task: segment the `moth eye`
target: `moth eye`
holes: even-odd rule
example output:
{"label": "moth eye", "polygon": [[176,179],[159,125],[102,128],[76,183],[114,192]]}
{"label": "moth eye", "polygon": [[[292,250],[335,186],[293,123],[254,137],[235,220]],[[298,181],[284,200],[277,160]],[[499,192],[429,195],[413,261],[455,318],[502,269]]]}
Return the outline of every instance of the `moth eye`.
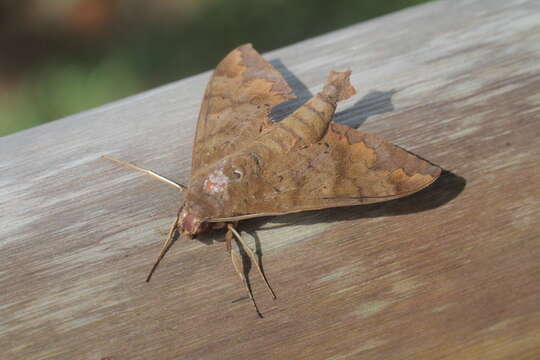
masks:
{"label": "moth eye", "polygon": [[233,171],[232,177],[234,180],[238,180],[242,178],[243,177],[243,173],[240,169],[236,169],[234,170]]}

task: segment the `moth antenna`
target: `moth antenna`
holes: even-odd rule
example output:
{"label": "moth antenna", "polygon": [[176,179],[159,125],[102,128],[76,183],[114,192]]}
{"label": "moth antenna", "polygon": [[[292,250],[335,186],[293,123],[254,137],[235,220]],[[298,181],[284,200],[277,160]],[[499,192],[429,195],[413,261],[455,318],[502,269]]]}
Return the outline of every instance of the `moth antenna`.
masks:
{"label": "moth antenna", "polygon": [[167,239],[164,244],[160,252],[158,257],[152,267],[146,279],[146,282],[149,282],[152,276],[158,265],[168,250],[173,241],[175,231],[178,228],[179,216],[177,216],[169,231]]}
{"label": "moth antenna", "polygon": [[165,183],[175,187],[181,191],[186,193],[187,189],[185,185],[174,182],[150,170],[144,169],[135,165],[131,163],[119,160],[103,154],[102,158],[111,161],[115,162],[129,168],[142,172],[155,178]]}
{"label": "moth antenna", "polygon": [[276,296],[267,279],[264,273],[261,268],[258,258],[253,252],[250,247],[246,244],[240,235],[236,230],[232,224],[228,224],[228,228],[235,236],[240,242],[248,255],[253,262],[254,262],[259,273],[263,279],[273,299],[276,299]]}
{"label": "moth antenna", "polygon": [[237,254],[234,250],[230,252],[233,265],[234,268],[236,272],[240,278],[245,288],[252,303],[257,314],[260,318],[263,318],[254,299],[251,288],[248,284],[246,278],[243,273],[241,263],[242,261],[238,254]]}

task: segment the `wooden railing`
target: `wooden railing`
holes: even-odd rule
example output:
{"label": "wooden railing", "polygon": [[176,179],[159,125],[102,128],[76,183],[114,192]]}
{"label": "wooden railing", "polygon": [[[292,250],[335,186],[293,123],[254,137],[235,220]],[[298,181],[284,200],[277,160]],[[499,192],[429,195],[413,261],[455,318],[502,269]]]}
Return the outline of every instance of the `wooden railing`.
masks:
{"label": "wooden railing", "polygon": [[[241,222],[240,229],[262,255],[263,266],[279,298],[271,301],[252,266],[250,277],[264,319],[256,318],[221,243],[208,246],[196,241],[177,241],[149,284],[143,282],[183,196],[159,182],[100,159],[105,154],[133,162],[184,183],[189,179],[191,150],[196,119],[209,72],[89,111],[0,139],[0,346],[2,359],[516,359],[540,359],[540,9],[538,1],[438,1],[403,11],[265,54],[297,92],[300,98],[273,112],[278,119],[318,90],[330,70],[353,69],[352,82],[360,94],[340,104],[335,120],[376,134],[445,168],[445,175],[433,186],[413,196],[381,204],[311,212]],[[207,242],[222,240],[222,232],[206,237]]]}

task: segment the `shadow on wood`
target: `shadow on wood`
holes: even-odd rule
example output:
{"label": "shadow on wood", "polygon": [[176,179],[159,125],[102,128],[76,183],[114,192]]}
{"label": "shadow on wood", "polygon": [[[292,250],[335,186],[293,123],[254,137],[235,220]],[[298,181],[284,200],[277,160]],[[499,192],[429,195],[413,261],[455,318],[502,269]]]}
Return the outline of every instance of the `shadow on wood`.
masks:
{"label": "shadow on wood", "polygon": [[392,96],[398,92],[394,90],[386,91],[371,90],[354,104],[345,110],[336,113],[333,121],[339,123],[355,128],[359,127],[371,116],[378,115],[394,111],[394,107],[392,101]]}
{"label": "shadow on wood", "polygon": [[[353,128],[358,128],[371,116],[382,114],[395,111],[392,101],[392,96],[398,91],[394,90],[386,91],[371,90],[351,106],[345,110],[336,113],[333,120],[335,122],[347,125]],[[289,115],[308,100],[314,96],[307,86],[292,72],[284,65],[280,59],[274,59],[269,62],[282,74],[297,97],[280,104],[272,109],[270,116],[276,122],[280,121]],[[353,84],[361,94],[363,92],[360,84]],[[320,74],[325,78],[329,74]]]}
{"label": "shadow on wood", "polygon": [[271,110],[270,117],[277,123],[289,115],[313,96],[313,95],[307,86],[277,58],[273,60],[269,61],[283,76],[292,90],[296,97],[276,106]]}
{"label": "shadow on wood", "polygon": [[311,211],[312,213],[319,212],[322,216],[314,218],[302,216],[303,213],[299,213],[284,215],[277,217],[246,220],[242,225],[248,233],[261,226],[273,219],[279,218],[279,224],[271,227],[274,228],[286,226],[293,224],[311,224],[319,222],[335,222],[387,216],[391,216],[422,212],[442,206],[457,197],[464,189],[467,181],[462,177],[444,170],[440,178],[430,186],[416,193],[406,197],[385,202],[373,204]]}

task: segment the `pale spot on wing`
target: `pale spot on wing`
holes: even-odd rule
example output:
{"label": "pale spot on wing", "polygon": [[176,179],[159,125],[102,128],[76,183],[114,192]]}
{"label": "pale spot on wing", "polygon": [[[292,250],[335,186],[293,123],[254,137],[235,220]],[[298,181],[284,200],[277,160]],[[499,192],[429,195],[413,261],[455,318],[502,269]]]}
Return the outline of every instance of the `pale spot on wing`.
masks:
{"label": "pale spot on wing", "polygon": [[204,181],[203,186],[204,191],[210,194],[214,194],[216,193],[223,192],[227,186],[229,182],[229,178],[223,173],[222,169],[217,169],[210,173]]}

